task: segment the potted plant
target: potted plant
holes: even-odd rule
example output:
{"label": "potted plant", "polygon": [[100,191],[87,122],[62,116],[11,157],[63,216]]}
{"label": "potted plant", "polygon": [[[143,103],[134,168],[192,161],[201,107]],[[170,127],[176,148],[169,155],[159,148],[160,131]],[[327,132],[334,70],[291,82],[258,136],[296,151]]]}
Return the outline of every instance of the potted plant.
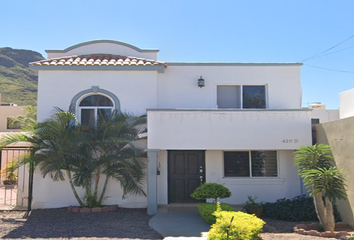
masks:
{"label": "potted plant", "polygon": [[254,214],[258,217],[260,217],[263,211],[263,207],[258,203],[256,201],[257,197],[248,196],[247,200],[245,204],[245,205],[242,210],[243,210],[250,214]]}
{"label": "potted plant", "polygon": [[18,163],[14,161],[11,161],[6,164],[6,167],[0,170],[0,175],[3,180],[4,178],[3,183],[5,185],[16,185],[17,183],[17,170],[19,166],[19,164]]}

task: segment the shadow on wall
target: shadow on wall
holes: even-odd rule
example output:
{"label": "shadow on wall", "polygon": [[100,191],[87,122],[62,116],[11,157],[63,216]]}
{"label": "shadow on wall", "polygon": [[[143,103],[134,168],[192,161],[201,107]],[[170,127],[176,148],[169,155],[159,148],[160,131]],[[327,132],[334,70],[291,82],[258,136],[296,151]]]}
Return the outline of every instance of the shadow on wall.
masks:
{"label": "shadow on wall", "polygon": [[342,220],[353,226],[354,224],[354,179],[354,174],[350,174],[349,170],[354,168],[354,157],[353,153],[354,139],[354,117],[349,117],[351,118],[347,118],[325,123],[316,125],[316,133],[317,143],[328,144],[330,145],[332,150],[336,165],[340,169],[345,171],[346,181],[347,185],[347,193],[348,197],[347,200],[339,200],[337,203],[338,209],[342,217]]}

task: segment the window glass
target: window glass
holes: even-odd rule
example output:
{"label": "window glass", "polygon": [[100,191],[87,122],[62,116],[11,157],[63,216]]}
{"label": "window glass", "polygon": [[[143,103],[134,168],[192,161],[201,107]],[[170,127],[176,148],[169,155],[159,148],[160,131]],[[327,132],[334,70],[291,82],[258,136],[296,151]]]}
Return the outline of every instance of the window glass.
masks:
{"label": "window glass", "polygon": [[277,160],[276,151],[251,151],[252,171],[252,176],[255,177],[277,177]]}
{"label": "window glass", "polygon": [[265,86],[243,86],[243,108],[266,108],[265,93]]}
{"label": "window glass", "polygon": [[217,102],[218,108],[241,108],[241,87],[239,86],[217,86]]}
{"label": "window glass", "polygon": [[224,176],[227,177],[276,177],[278,176],[277,163],[277,151],[233,151],[231,152],[224,152]]}
{"label": "window glass", "polygon": [[100,95],[91,95],[86,97],[81,101],[79,106],[113,106],[113,105],[112,101],[108,98],[104,96]]}
{"label": "window glass", "polygon": [[249,157],[249,152],[247,151],[241,151],[239,152],[224,152],[224,173],[225,177],[248,177],[250,176]]}
{"label": "window glass", "polygon": [[320,122],[320,119],[311,119],[311,123],[312,125],[317,124],[321,123]]}
{"label": "window glass", "polygon": [[21,129],[21,123],[20,121],[12,120],[14,119],[10,117],[8,118],[7,119],[7,129]]}
{"label": "window glass", "polygon": [[93,126],[93,125],[95,122],[95,109],[81,109],[81,124],[84,126]]}
{"label": "window glass", "polygon": [[97,109],[98,113],[97,118],[100,119],[100,118],[109,119],[111,115],[111,109]]}

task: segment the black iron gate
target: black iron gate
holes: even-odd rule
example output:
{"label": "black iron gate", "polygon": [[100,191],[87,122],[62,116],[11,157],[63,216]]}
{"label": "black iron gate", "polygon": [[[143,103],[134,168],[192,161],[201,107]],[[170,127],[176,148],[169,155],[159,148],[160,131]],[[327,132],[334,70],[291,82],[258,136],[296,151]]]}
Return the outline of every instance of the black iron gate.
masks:
{"label": "black iron gate", "polygon": [[19,164],[25,159],[29,152],[29,149],[25,147],[5,147],[0,153],[0,210],[31,210],[32,191],[33,185],[33,167],[31,167],[27,164]]}

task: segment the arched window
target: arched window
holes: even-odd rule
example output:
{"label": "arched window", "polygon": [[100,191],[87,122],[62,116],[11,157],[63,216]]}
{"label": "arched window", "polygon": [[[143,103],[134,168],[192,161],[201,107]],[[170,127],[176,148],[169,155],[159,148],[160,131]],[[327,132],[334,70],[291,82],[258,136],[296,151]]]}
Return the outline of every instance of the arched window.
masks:
{"label": "arched window", "polygon": [[112,112],[115,107],[113,101],[108,97],[103,95],[97,94],[92,94],[94,95],[90,95],[86,96],[80,100],[79,99],[78,109],[79,119],[82,125],[84,125],[88,126],[93,124],[97,121],[96,120],[102,117],[107,118],[111,116]]}

